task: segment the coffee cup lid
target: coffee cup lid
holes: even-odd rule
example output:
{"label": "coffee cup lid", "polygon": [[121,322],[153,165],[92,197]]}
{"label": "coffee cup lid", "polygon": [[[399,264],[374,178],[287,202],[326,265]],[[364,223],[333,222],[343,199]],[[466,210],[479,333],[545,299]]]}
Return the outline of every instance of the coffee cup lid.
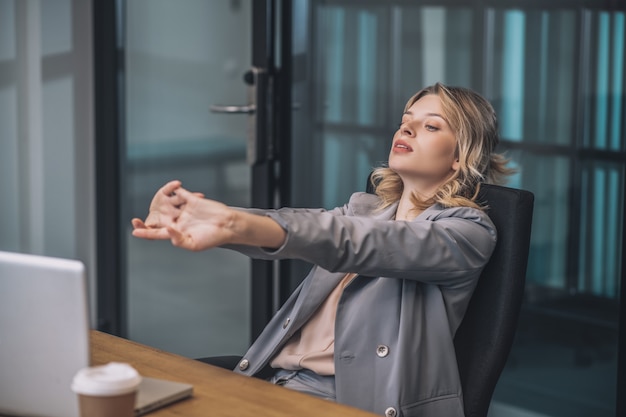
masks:
{"label": "coffee cup lid", "polygon": [[112,362],[105,365],[85,368],[78,371],[73,380],[72,385],[72,390],[77,393],[88,395],[103,396],[108,396],[128,393],[136,390],[141,381],[141,377],[133,367],[126,363]]}

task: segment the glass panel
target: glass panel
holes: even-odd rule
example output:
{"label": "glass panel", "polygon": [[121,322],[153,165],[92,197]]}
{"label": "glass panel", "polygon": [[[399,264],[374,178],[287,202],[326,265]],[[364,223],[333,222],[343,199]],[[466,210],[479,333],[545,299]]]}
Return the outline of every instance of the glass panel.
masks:
{"label": "glass panel", "polygon": [[475,58],[471,53],[474,30],[475,13],[472,9],[466,8],[424,6],[408,6],[404,7],[395,7],[391,27],[395,31],[390,38],[391,45],[400,44],[399,48],[391,64],[393,71],[401,76],[393,82],[396,95],[391,99],[401,102],[396,104],[397,111],[402,111],[404,102],[414,93],[425,86],[439,81],[454,85],[471,85],[474,75]]}
{"label": "glass panel", "polygon": [[[312,174],[324,180],[315,184],[319,191],[311,190],[299,200],[301,191],[293,190],[296,205],[305,205],[312,193],[319,196],[312,204],[332,207],[346,203],[351,192],[364,189],[367,176],[372,168],[386,161],[390,142],[406,101],[414,93],[426,85],[440,81],[460,85],[469,83],[472,77],[473,55],[469,52],[473,35],[473,10],[460,8],[426,7],[403,7],[384,5],[343,6],[316,3],[313,20],[316,24],[313,30],[315,41],[312,57],[317,95],[310,97],[315,103],[317,127],[312,131],[305,131],[300,124],[294,124],[294,138],[310,137],[309,153],[293,153],[295,175],[300,176],[299,171],[311,168],[305,160],[312,154],[320,156]],[[294,150],[301,145],[294,144]]]}
{"label": "glass panel", "polygon": [[[504,40],[496,63],[504,74],[511,69],[505,46],[507,35],[516,39],[516,47],[524,52],[519,64],[524,71],[515,77],[503,74],[501,86],[502,103],[495,104],[500,115],[505,148],[512,141],[520,143],[514,149],[525,149],[525,144],[540,144],[529,148],[532,152],[515,151],[509,154],[521,168],[514,185],[534,191],[536,197],[525,302],[521,314],[517,338],[508,363],[495,391],[492,417],[506,416],[522,409],[534,416],[613,416],[615,408],[619,303],[624,187],[624,163],[610,162],[625,157],[617,154],[588,154],[578,151],[578,146],[619,150],[622,125],[612,121],[622,112],[623,92],[615,90],[623,85],[623,64],[614,62],[613,55],[623,56],[623,42],[610,37],[623,37],[623,17],[621,13],[584,12],[589,32],[582,32],[577,22],[582,14],[574,10],[548,11],[498,11],[495,25]],[[522,97],[523,109],[521,115],[514,107],[518,97]],[[583,84],[578,81],[574,67],[587,78]],[[576,65],[584,54],[591,54],[582,67]],[[510,84],[516,82],[524,89],[516,90]],[[561,145],[543,149],[540,145]]]}
{"label": "glass panel", "polygon": [[[0,203],[0,250],[39,254],[81,260],[87,268],[91,301],[95,301],[95,202],[93,152],[93,101],[91,75],[92,69],[91,21],[90,8],[84,8],[69,0],[59,0],[55,2],[0,0],[0,179],[0,193],[11,198],[3,198]],[[91,317],[95,319],[95,303],[91,302]]]}
{"label": "glass panel", "polygon": [[178,178],[188,188],[232,205],[249,206],[250,172],[245,162],[247,115],[211,114],[208,107],[213,104],[247,104],[247,88],[241,79],[250,62],[251,2],[233,2],[146,0],[128,0],[126,11],[126,103],[126,186],[123,212],[127,213],[124,225],[128,232],[127,252],[128,334],[131,339],[190,357],[243,353],[249,344],[250,325],[249,260],[241,254],[219,249],[200,254],[177,250],[166,242],[147,242],[130,237],[129,220],[133,216],[145,217],[152,194],[167,181]]}
{"label": "glass panel", "polygon": [[[15,10],[15,1],[0,1],[0,177],[4,179],[0,183],[0,192],[4,195],[20,195],[18,158],[18,105],[17,92],[18,88],[17,73],[17,52],[15,48],[17,41]],[[0,210],[3,214],[0,218],[0,249],[5,250],[19,251],[21,247],[19,226],[22,221],[20,214],[20,198],[2,198],[0,202]]]}
{"label": "glass panel", "polygon": [[497,98],[493,103],[499,116],[502,138],[506,140],[545,143],[565,145],[570,144],[573,139],[573,124],[575,108],[576,74],[572,69],[576,67],[579,48],[577,37],[578,26],[575,11],[532,11],[512,10],[495,12],[496,25],[494,40],[495,46],[494,57],[497,75],[493,79],[495,84],[492,88]]}
{"label": "glass panel", "polygon": [[447,58],[445,71],[447,83],[475,88],[473,80],[476,76],[476,68],[477,60],[473,58],[472,49],[472,43],[475,36],[474,19],[475,14],[473,10],[460,8],[444,8],[446,19],[444,23],[446,40],[445,49]]}
{"label": "glass panel", "polygon": [[93,246],[92,202],[93,196],[92,168],[90,154],[85,150],[91,140],[91,127],[83,120],[91,120],[89,87],[82,74],[91,68],[87,63],[91,55],[78,40],[85,36],[74,23],[86,17],[78,10],[72,10],[71,0],[60,0],[54,3],[38,1],[26,2],[2,0],[0,4],[0,179],[0,193],[14,198],[4,198],[0,204],[0,249],[77,259],[81,259],[89,268]]}
{"label": "glass panel", "polygon": [[[293,194],[295,204],[332,207],[343,203],[352,191],[365,189],[364,180],[371,168],[387,160],[389,143],[406,99],[421,87],[436,81],[478,89],[489,96],[499,116],[502,137],[501,150],[506,152],[519,171],[510,179],[509,186],[527,189],[535,193],[535,210],[527,278],[527,289],[516,342],[495,394],[489,417],[532,416],[613,416],[615,411],[618,305],[624,202],[625,137],[624,130],[624,13],[584,10],[575,4],[548,8],[528,7],[525,1],[513,2],[510,9],[485,7],[478,1],[464,7],[447,7],[444,1],[432,6],[393,2],[312,1],[312,50],[298,57],[296,98],[310,112],[294,113],[294,173]],[[584,151],[586,147],[607,151],[597,154]],[[305,191],[301,184],[312,184]]]}
{"label": "glass panel", "polygon": [[[570,236],[569,223],[569,206],[571,186],[570,181],[570,161],[564,157],[560,158],[535,156],[524,153],[514,153],[514,158],[519,164],[521,168],[521,176],[520,187],[534,191],[535,199],[532,233],[532,243],[527,275],[527,292],[532,299],[534,292],[541,292],[544,287],[564,290],[568,288],[567,273],[568,240]],[[545,178],[551,178],[548,183]]]}
{"label": "glass panel", "polygon": [[524,115],[523,106],[525,84],[523,67],[526,38],[526,15],[523,11],[505,11],[501,17],[503,30],[501,60],[502,65],[501,74],[501,107],[499,111],[500,128],[502,137],[514,141],[520,141],[524,135],[523,126]]}
{"label": "glass panel", "polygon": [[[323,181],[320,185],[322,200],[315,203],[328,208],[344,204],[352,192],[364,189],[367,176],[371,170],[372,162],[386,156],[391,124],[389,120],[391,112],[386,105],[391,94],[389,87],[389,67],[382,61],[389,60],[389,23],[390,15],[388,7],[358,8],[347,8],[329,6],[317,8],[319,25],[315,32],[320,48],[313,51],[314,59],[320,67],[318,82],[322,94],[317,103],[319,128],[315,133],[319,138],[320,165]],[[293,155],[298,160],[304,155]]]}
{"label": "glass panel", "polygon": [[610,103],[610,109],[609,148],[612,150],[626,150],[626,144],[624,128],[622,123],[624,111],[624,63],[625,57],[626,21],[626,13],[613,13],[611,39],[612,49],[610,55],[612,60],[611,65],[612,80],[609,93]]}
{"label": "glass panel", "polygon": [[577,291],[590,293],[596,296],[616,299],[619,294],[619,281],[621,262],[620,252],[621,242],[621,230],[623,207],[623,197],[620,192],[623,188],[624,167],[617,164],[597,163],[591,162],[586,164],[583,169],[583,184],[581,201],[582,214],[580,248],[580,253],[585,255],[579,258],[579,271]]}
{"label": "glass panel", "polygon": [[[497,386],[491,416],[508,416],[516,409],[532,410],[532,416],[613,416],[615,399],[619,302],[617,298],[619,288],[623,195],[624,164],[587,163],[582,173],[581,193],[576,207],[580,207],[580,227],[572,228],[572,217],[578,212],[571,208],[572,193],[575,188],[570,179],[572,167],[567,157],[543,157],[516,151],[512,155],[522,168],[519,179],[522,187],[534,191],[535,197],[531,248],[527,275],[526,300],[521,313],[516,341],[504,372]],[[579,244],[571,245],[572,239]]]}
{"label": "glass panel", "polygon": [[623,120],[624,114],[623,94],[624,82],[624,39],[626,35],[624,21],[625,13],[587,12],[593,29],[591,54],[588,71],[587,112],[586,117],[589,123],[585,132],[584,143],[587,147],[617,151],[625,149]]}

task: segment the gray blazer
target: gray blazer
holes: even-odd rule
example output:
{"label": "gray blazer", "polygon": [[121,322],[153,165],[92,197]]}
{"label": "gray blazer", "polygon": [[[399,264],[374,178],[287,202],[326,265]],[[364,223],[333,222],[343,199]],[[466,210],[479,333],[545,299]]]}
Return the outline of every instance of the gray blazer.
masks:
{"label": "gray blazer", "polygon": [[240,245],[229,247],[256,258],[267,259],[302,259],[316,265],[273,318],[245,355],[235,371],[247,375],[253,375],[262,369],[298,329],[307,321],[348,271],[360,274],[344,290],[337,309],[335,328],[335,377],[337,401],[389,417],[463,417],[462,394],[452,339],[462,319],[480,273],[493,251],[496,240],[496,229],[485,213],[471,208],[443,208],[437,205],[430,207],[411,222],[393,221],[397,205],[377,212],[378,196],[356,192],[345,206],[333,210],[287,209],[260,211],[276,220],[287,232],[286,243],[274,252]]}

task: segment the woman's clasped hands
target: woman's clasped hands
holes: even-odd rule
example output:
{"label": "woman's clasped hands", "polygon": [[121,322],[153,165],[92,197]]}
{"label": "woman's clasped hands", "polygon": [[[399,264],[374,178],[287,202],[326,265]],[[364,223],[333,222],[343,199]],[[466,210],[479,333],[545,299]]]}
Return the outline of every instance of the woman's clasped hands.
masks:
{"label": "woman's clasped hands", "polygon": [[169,240],[175,246],[194,251],[204,250],[227,244],[243,244],[268,247],[278,247],[284,242],[285,232],[276,222],[267,217],[250,214],[230,207],[220,202],[204,198],[204,194],[191,192],[183,188],[179,180],[169,182],[159,189],[153,198],[145,221],[138,218],[132,219],[133,236],[144,239],[155,240]]}
{"label": "woman's clasped hands", "polygon": [[234,210],[219,202],[206,199],[199,193],[193,193],[183,188],[180,181],[171,181],[158,190],[150,204],[149,213],[145,221],[138,218],[132,218],[133,236],[145,239],[158,240],[171,240],[172,244],[190,250],[201,250],[211,248],[229,242],[229,232],[228,224],[232,219]]}

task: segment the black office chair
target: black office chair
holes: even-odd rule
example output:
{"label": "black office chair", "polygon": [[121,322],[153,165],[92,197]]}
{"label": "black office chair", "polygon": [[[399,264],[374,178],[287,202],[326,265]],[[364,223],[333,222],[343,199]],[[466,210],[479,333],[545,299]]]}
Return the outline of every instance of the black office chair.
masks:
{"label": "black office chair", "polygon": [[[492,256],[480,277],[464,318],[456,334],[454,341],[457,359],[464,396],[465,417],[486,417],[496,384],[501,374],[512,346],[523,297],[529,248],[534,199],[534,195],[528,191],[487,184],[482,184],[478,200],[489,206],[488,213],[498,232],[498,240]],[[240,357],[230,356],[199,359],[204,362],[231,369],[237,365]],[[368,178],[367,191],[373,193],[373,187]]]}
{"label": "black office chair", "polygon": [[482,184],[479,196],[480,200],[489,206],[488,214],[498,231],[498,240],[493,254],[482,273],[463,320],[455,336],[454,343],[464,396],[465,417],[486,417],[495,387],[503,369],[512,346],[523,297],[529,248],[534,200],[534,195],[528,191],[487,184]]}

